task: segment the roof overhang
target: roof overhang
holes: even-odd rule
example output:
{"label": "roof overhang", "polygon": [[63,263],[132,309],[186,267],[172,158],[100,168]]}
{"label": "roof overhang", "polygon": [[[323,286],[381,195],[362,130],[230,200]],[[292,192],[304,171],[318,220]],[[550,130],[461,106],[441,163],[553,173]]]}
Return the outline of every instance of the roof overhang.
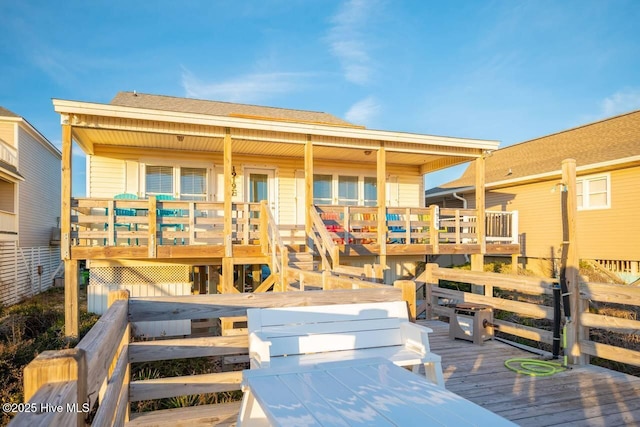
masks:
{"label": "roof overhang", "polygon": [[[239,117],[220,116],[138,108],[113,105],[53,99],[54,110],[61,114],[62,124],[70,124],[74,130],[74,139],[87,154],[93,154],[97,145],[117,145],[130,147],[198,151],[222,151],[222,141],[228,129],[234,141],[234,153],[242,153],[245,142],[247,154],[281,156],[285,150],[295,157],[303,156],[302,146],[310,139],[315,147],[326,147],[317,151],[318,158],[375,162],[376,155],[370,156],[371,152],[384,145],[387,156],[387,162],[419,166],[422,174],[469,161],[481,156],[484,152],[497,149],[499,141],[438,136],[309,123],[286,122],[274,120]],[[277,144],[291,144],[300,146],[298,150],[281,148]],[[361,150],[361,154],[353,158],[353,150]],[[272,143],[257,147],[255,142]],[[176,136],[180,136],[181,144],[177,144]]]}
{"label": "roof overhang", "polygon": [[[579,175],[585,175],[629,167],[640,166],[640,155],[603,162],[600,162],[587,165],[577,166],[575,171]],[[485,185],[486,190],[505,188],[514,186],[546,181],[562,177],[562,172],[559,168],[558,170],[550,171],[538,174],[487,183]],[[448,189],[424,195],[426,197],[438,197],[475,190],[475,186],[465,186]]]}
{"label": "roof overhang", "polygon": [[0,179],[16,183],[16,182],[21,181],[25,181],[25,178],[18,172],[17,168],[2,161],[0,161]]}

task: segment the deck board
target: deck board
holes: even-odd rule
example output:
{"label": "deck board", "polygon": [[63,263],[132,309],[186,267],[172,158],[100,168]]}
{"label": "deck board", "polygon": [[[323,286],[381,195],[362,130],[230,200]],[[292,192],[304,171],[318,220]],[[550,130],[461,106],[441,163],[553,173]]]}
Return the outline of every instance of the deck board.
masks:
{"label": "deck board", "polygon": [[[640,426],[640,378],[627,375],[594,366],[577,367],[548,377],[533,377],[515,373],[505,368],[504,363],[507,359],[517,357],[536,358],[536,355],[498,341],[486,341],[483,346],[460,340],[451,341],[448,337],[448,324],[435,321],[418,321],[434,330],[430,337],[431,350],[442,357],[442,365],[446,388],[463,397],[522,426]],[[218,408],[209,406],[198,409],[188,408],[155,413],[140,417],[128,425],[171,425],[179,420],[185,425],[217,424],[228,425],[234,423],[240,406],[239,402]]]}
{"label": "deck board", "polygon": [[590,365],[576,368],[547,377],[533,377],[512,372],[503,365],[506,360],[513,357],[538,358],[533,354],[497,341],[488,341],[480,346],[461,340],[448,340],[448,323],[418,321],[435,330],[430,336],[431,351],[441,356],[446,388],[473,402],[522,426],[550,426],[557,425],[596,426],[631,426],[640,425],[640,378],[627,375]]}

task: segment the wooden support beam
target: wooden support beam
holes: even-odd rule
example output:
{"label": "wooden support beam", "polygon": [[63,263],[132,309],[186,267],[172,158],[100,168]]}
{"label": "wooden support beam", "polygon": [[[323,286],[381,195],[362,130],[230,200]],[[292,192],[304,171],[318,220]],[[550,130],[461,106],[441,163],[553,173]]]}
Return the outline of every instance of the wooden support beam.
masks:
{"label": "wooden support beam", "polygon": [[70,338],[79,336],[79,281],[78,260],[72,259],[64,260],[65,266],[65,336]]}
{"label": "wooden support beam", "polygon": [[234,293],[235,288],[234,285],[234,269],[233,258],[225,257],[222,261],[222,293]]}
{"label": "wooden support beam", "polygon": [[[476,234],[477,242],[480,246],[480,254],[471,254],[471,269],[474,271],[483,271],[484,265],[484,255],[486,251],[485,213],[485,159],[483,155],[475,160],[475,208],[477,213],[476,218]],[[478,289],[474,289],[473,293],[484,293],[484,290]]]}
{"label": "wooden support beam", "polygon": [[415,322],[416,316],[416,282],[409,280],[398,280],[394,282],[394,287],[402,290],[402,299],[407,302],[411,322]]}
{"label": "wooden support beam", "polygon": [[379,252],[379,263],[383,269],[386,269],[386,240],[387,233],[386,210],[386,154],[384,145],[383,142],[377,152],[377,198],[378,210],[377,214],[378,220],[377,220]]}
{"label": "wooden support beam", "polygon": [[588,329],[580,325],[580,313],[588,311],[586,302],[580,298],[579,275],[579,258],[577,248],[577,227],[576,223],[577,207],[576,161],[572,159],[565,159],[562,163],[562,179],[563,189],[561,193],[562,201],[562,219],[563,231],[562,242],[561,279],[565,280],[569,296],[571,315],[571,320],[567,324],[567,346],[571,363],[582,365],[588,363],[588,356],[580,350],[580,342],[588,340]]}
{"label": "wooden support beam", "polygon": [[305,184],[305,199],[304,203],[305,209],[305,233],[307,245],[307,251],[311,251],[313,247],[313,240],[311,236],[312,230],[312,224],[311,209],[313,209],[313,197],[314,199],[313,190],[313,173],[314,175],[313,166],[314,163],[313,158],[313,146],[311,136],[308,134],[305,146],[304,156]]}
{"label": "wooden support beam", "polygon": [[223,156],[224,184],[224,233],[225,257],[233,257],[232,236],[232,201],[233,191],[232,187],[233,183],[232,170],[233,170],[232,159],[232,141],[230,128],[226,128],[224,137]]}
{"label": "wooden support beam", "polygon": [[62,165],[61,202],[61,258],[64,260],[70,259],[71,255],[70,251],[71,239],[71,208],[72,186],[72,127],[67,124],[62,124]]}

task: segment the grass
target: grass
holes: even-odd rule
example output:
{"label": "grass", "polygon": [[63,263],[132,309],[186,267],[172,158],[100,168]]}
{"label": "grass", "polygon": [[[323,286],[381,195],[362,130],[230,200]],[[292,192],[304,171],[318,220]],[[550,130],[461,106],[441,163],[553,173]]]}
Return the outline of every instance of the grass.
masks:
{"label": "grass", "polygon": [[[55,350],[72,348],[77,344],[78,340],[67,341],[64,336],[64,290],[60,288],[55,288],[10,307],[0,307],[0,385],[0,402],[5,403],[23,403],[23,369],[28,364],[40,353],[46,350]],[[80,328],[80,337],[84,336],[97,321],[98,316],[86,314],[86,296],[81,303]],[[1,412],[0,417],[0,425],[6,425],[13,416],[9,413]]]}

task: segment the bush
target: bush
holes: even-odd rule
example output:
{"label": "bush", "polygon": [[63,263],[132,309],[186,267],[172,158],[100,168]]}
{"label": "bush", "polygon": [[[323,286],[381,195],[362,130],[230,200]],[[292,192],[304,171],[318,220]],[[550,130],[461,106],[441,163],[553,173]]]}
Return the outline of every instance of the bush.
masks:
{"label": "bush", "polygon": [[[55,350],[71,348],[77,344],[77,340],[68,341],[64,336],[64,291],[60,289],[52,289],[44,293],[11,307],[4,308],[0,320],[0,382],[3,386],[0,390],[0,400],[4,403],[21,403],[23,399],[23,369],[28,364],[40,353],[47,350]],[[97,320],[97,316],[81,312],[80,321],[80,336],[85,335]],[[10,421],[11,415],[3,412],[0,416],[0,425],[5,425]]]}

